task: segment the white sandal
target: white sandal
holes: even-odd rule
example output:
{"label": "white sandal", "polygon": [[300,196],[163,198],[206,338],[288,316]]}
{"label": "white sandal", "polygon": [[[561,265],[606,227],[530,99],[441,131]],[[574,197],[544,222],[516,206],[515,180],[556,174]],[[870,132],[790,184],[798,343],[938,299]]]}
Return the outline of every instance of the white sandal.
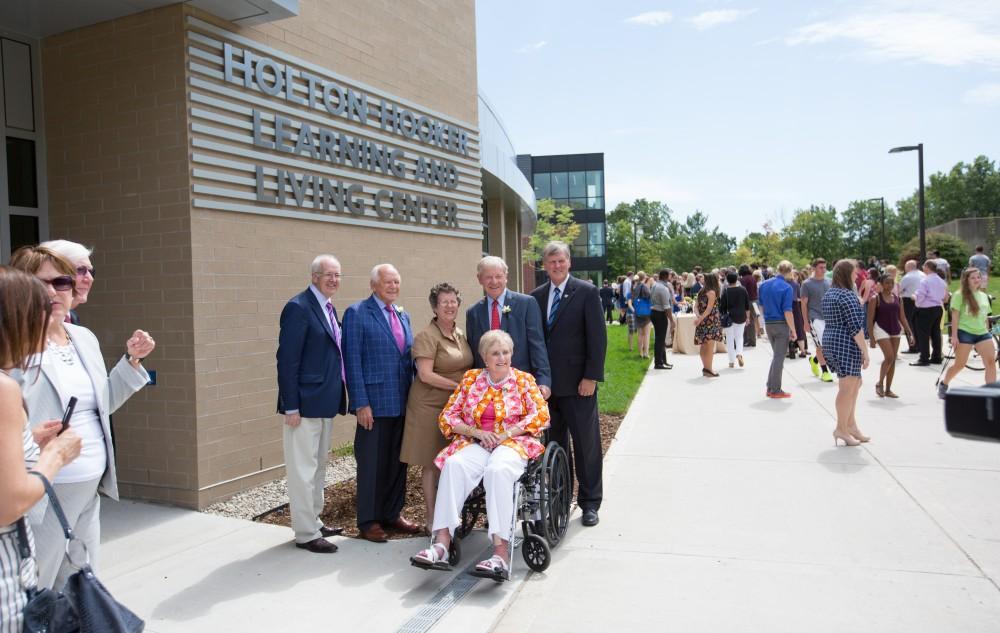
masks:
{"label": "white sandal", "polygon": [[422,550],[410,558],[411,564],[422,569],[447,571],[451,569],[448,549],[443,543],[435,542],[429,548]]}
{"label": "white sandal", "polygon": [[509,564],[500,556],[495,554],[489,558],[478,563],[471,574],[478,577],[489,578],[499,582],[509,580],[510,574]]}

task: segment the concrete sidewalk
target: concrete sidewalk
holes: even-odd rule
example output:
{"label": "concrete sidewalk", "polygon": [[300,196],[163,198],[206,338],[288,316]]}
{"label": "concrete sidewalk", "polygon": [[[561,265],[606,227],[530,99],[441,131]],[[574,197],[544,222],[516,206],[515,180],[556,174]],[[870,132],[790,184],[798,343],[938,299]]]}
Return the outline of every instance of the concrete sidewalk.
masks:
{"label": "concrete sidewalk", "polygon": [[[780,402],[763,398],[770,351],[766,343],[747,353],[747,369],[728,369],[724,354],[714,357],[721,379],[702,379],[698,357],[672,355],[673,371],[650,371],[606,460],[604,505],[597,528],[579,528],[579,522],[545,574],[531,574],[493,629],[499,632],[610,631],[843,631],[1000,631],[1000,445],[953,439],[943,431],[943,408],[932,387],[938,371],[897,364],[896,400],[878,399],[873,390],[882,353],[875,351],[858,404],[858,424],[873,440],[862,448],[833,448],[835,386],[813,379],[805,360],[786,361],[785,387],[794,397]],[[978,383],[984,374],[964,371],[958,381]]]}
{"label": "concrete sidewalk", "polygon": [[[999,631],[1000,620],[1000,446],[952,439],[943,432],[942,407],[932,388],[937,371],[898,365],[897,401],[876,399],[869,368],[857,413],[862,429],[874,439],[863,448],[832,447],[834,385],[814,380],[804,359],[786,363],[786,387],[794,397],[776,402],[763,397],[769,349],[747,350],[747,369],[727,370],[723,354],[715,356],[721,379],[702,379],[698,357],[670,355],[675,369],[649,373],[607,457],[602,522],[595,528],[581,528],[578,512],[546,573],[529,575],[517,551],[512,583],[475,582],[462,572],[488,549],[484,533],[476,533],[463,543],[463,565],[448,574],[411,568],[407,558],[426,541],[411,539],[381,545],[337,537],[340,552],[331,556],[309,554],[292,547],[290,529],[128,501],[104,504],[104,538],[99,575],[119,599],[146,619],[149,633],[335,631],[479,632],[649,631],[907,631]],[[983,375],[965,371],[959,379],[979,381]]]}

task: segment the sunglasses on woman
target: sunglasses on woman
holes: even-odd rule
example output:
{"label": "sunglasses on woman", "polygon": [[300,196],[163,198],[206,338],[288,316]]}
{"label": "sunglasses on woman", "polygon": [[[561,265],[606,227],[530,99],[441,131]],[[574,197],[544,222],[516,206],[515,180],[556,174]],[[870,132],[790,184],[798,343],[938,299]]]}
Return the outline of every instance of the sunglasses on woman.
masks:
{"label": "sunglasses on woman", "polygon": [[75,269],[77,277],[85,277],[89,273],[92,278],[96,278],[95,270],[93,267],[79,266]]}
{"label": "sunglasses on woman", "polygon": [[75,279],[70,276],[64,275],[53,278],[52,280],[39,279],[44,283],[52,286],[55,291],[66,291],[73,290],[75,286]]}

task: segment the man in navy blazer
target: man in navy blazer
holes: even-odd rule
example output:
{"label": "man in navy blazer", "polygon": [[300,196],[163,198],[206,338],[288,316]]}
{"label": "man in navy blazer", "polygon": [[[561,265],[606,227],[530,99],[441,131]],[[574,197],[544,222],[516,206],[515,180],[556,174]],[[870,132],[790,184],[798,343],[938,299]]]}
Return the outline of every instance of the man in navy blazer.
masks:
{"label": "man in navy blazer", "polygon": [[541,314],[537,303],[529,296],[508,289],[508,268],[503,259],[493,256],[488,256],[481,259],[477,266],[477,277],[487,296],[469,307],[466,313],[466,331],[474,356],[475,367],[485,366],[478,352],[479,340],[484,333],[492,329],[502,329],[510,335],[514,343],[512,366],[518,369],[533,374],[544,397],[549,398],[552,379],[549,360],[545,345]]}
{"label": "man in navy blazer", "polygon": [[542,260],[549,281],[531,292],[541,310],[553,381],[549,406],[551,421],[549,438],[569,450],[568,439],[572,436],[574,472],[579,483],[578,504],[583,512],[582,522],[586,526],[594,526],[599,522],[598,513],[602,499],[602,455],[597,396],[597,383],[604,380],[604,369],[607,344],[607,335],[599,293],[594,285],[570,276],[570,251],[567,244],[556,241],[547,245],[543,251]]}
{"label": "man in navy blazer", "polygon": [[288,301],[281,313],[277,366],[279,392],[277,410],[284,415],[283,442],[290,510],[296,546],[315,553],[334,553],[338,547],[324,538],[341,533],[341,529],[324,526],[319,518],[324,506],[325,478],[331,441],[332,419],[338,414],[346,414],[347,404],[341,349],[341,329],[332,300],[340,285],[341,264],[331,255],[319,255],[311,263],[311,286]]}
{"label": "man in navy blazer", "polygon": [[344,315],[345,363],[351,412],[357,416],[354,452],[357,463],[357,522],[361,537],[372,542],[387,542],[386,528],[412,534],[419,533],[420,527],[401,516],[406,490],[406,466],[399,461],[407,397],[414,372],[410,351],[413,338],[409,316],[395,304],[399,296],[401,280],[399,273],[391,264],[379,264],[372,269],[370,284],[372,293],[370,297],[349,307]]}

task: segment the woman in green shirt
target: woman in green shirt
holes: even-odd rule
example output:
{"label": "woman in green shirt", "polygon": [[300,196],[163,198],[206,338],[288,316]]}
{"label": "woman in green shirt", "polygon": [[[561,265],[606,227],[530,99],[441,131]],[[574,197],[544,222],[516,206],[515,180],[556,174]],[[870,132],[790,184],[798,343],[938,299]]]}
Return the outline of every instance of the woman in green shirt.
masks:
{"label": "woman in green shirt", "polygon": [[948,370],[938,386],[938,396],[944,399],[949,383],[964,367],[973,347],[981,357],[985,366],[985,383],[990,384],[997,380],[996,351],[988,323],[990,304],[988,295],[980,290],[981,272],[976,268],[967,268],[961,273],[960,290],[952,294],[950,306],[951,318],[951,345],[954,352],[954,363]]}

